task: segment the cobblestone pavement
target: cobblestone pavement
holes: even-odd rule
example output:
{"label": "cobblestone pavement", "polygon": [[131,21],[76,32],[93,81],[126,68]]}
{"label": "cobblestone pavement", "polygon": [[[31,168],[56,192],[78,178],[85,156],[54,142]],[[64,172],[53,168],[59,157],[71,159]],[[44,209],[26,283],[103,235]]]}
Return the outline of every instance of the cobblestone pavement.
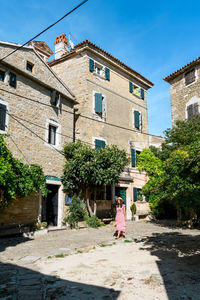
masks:
{"label": "cobblestone pavement", "polygon": [[[113,237],[114,228],[110,225],[96,229],[69,230],[52,232],[34,239],[19,237],[4,238],[0,240],[0,300],[21,300],[59,299],[74,299],[78,300],[95,299],[130,299],[128,298],[119,298],[119,289],[113,289],[112,284],[108,287],[107,285],[103,286],[93,285],[70,281],[70,277],[66,280],[59,277],[57,272],[44,273],[45,269],[43,265],[57,264],[56,258],[66,258],[70,263],[70,258],[81,253],[93,253],[99,249],[111,244],[125,246],[124,240],[115,241]],[[196,295],[200,295],[200,286],[196,282],[200,283],[199,264],[196,263],[199,258],[200,239],[198,230],[179,229],[143,221],[139,222],[127,222],[127,245],[132,241],[136,246],[135,251],[142,252],[135,243],[141,243],[142,247],[157,256],[165,264],[165,254],[167,255],[166,260],[171,258],[176,259],[182,255],[184,256],[184,272],[186,272],[194,291],[196,288]],[[174,299],[200,300],[200,296],[184,298],[186,294],[177,299],[170,296],[174,291],[165,287],[168,292],[168,298],[148,298],[151,299]],[[167,268],[167,265],[159,266],[160,274],[164,276],[164,272]],[[193,260],[187,261],[191,254]],[[179,276],[181,276],[181,267],[179,267]],[[169,277],[166,282],[166,286],[170,280]],[[185,279],[180,282],[184,285]],[[150,277],[150,282],[154,280]],[[135,299],[141,299],[136,297]]]}

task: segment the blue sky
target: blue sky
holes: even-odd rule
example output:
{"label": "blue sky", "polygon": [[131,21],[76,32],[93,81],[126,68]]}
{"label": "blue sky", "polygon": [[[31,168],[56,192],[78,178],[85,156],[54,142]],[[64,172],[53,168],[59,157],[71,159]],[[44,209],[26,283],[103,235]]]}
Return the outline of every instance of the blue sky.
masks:
{"label": "blue sky", "polygon": [[[199,1],[172,0],[164,1],[149,1],[89,0],[86,4],[40,37],[38,40],[44,40],[54,50],[54,44],[55,37],[63,33],[70,33],[76,38],[75,42],[80,42],[87,38],[113,55],[155,83],[154,87],[148,91],[148,108],[149,132],[153,134],[162,135],[165,129],[171,127],[170,92],[169,85],[161,79],[199,56],[200,45],[199,33],[200,23],[199,13],[200,7]],[[0,40],[21,43],[25,42],[62,16],[82,0],[11,0],[9,1],[2,1],[0,15],[1,22],[0,31]]]}

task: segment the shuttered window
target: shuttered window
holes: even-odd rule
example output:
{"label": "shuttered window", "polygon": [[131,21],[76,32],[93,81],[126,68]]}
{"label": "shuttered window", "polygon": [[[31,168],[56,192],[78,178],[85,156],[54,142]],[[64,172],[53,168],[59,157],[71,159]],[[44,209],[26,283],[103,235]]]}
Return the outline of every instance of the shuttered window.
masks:
{"label": "shuttered window", "polygon": [[134,124],[135,128],[140,129],[140,112],[135,110],[134,113]]}
{"label": "shuttered window", "polygon": [[196,103],[189,105],[187,108],[187,118],[188,120],[193,118],[195,115],[199,114],[199,104],[197,103]]}
{"label": "shuttered window", "polygon": [[136,153],[135,149],[132,148],[131,151],[131,165],[132,167],[136,167]]}
{"label": "shuttered window", "polygon": [[190,70],[185,73],[185,85],[187,85],[193,83],[195,80],[195,68],[194,68]]}
{"label": "shuttered window", "polygon": [[6,105],[0,104],[0,130],[5,131],[6,127],[6,109],[7,109]]}
{"label": "shuttered window", "polygon": [[144,89],[141,88],[140,91],[141,98],[144,100]]}
{"label": "shuttered window", "polygon": [[5,72],[1,70],[0,71],[0,81],[4,81],[5,77]]}
{"label": "shuttered window", "polygon": [[107,147],[106,146],[106,145],[105,141],[101,140],[95,139],[95,149],[99,149]]}
{"label": "shuttered window", "polygon": [[102,114],[102,102],[103,98],[101,93],[95,93],[95,113]]}
{"label": "shuttered window", "polygon": [[94,60],[90,59],[89,60],[89,68],[90,72],[94,72]]}
{"label": "shuttered window", "polygon": [[15,74],[11,72],[10,73],[10,77],[9,82],[10,86],[14,87],[15,89],[16,87],[16,82],[17,84],[16,78],[16,74]]}
{"label": "shuttered window", "polygon": [[133,93],[133,86],[132,82],[129,82],[129,92],[132,93]]}
{"label": "shuttered window", "polygon": [[105,69],[105,79],[109,81],[110,81],[110,69],[106,68]]}
{"label": "shuttered window", "polygon": [[138,198],[138,189],[134,187],[133,190],[133,201],[136,202],[137,202]]}

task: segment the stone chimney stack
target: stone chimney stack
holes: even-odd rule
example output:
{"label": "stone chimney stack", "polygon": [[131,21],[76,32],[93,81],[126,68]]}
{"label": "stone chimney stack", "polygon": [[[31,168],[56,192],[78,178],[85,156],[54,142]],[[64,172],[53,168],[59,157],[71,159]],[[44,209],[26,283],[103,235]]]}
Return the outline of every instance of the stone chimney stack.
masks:
{"label": "stone chimney stack", "polygon": [[59,59],[61,56],[67,52],[68,52],[69,45],[68,38],[67,39],[66,34],[61,34],[60,36],[56,37],[54,44],[55,46],[55,59]]}

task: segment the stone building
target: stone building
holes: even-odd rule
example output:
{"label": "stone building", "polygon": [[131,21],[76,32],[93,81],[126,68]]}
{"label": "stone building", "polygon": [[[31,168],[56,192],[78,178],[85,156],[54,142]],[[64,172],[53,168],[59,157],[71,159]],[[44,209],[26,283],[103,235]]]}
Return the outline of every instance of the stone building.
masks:
{"label": "stone building", "polygon": [[[46,176],[48,189],[51,191],[46,199],[42,199],[38,194],[34,194],[27,199],[19,199],[8,208],[3,215],[0,215],[0,225],[5,227],[7,225],[19,224],[23,225],[34,223],[38,218],[42,221],[47,221],[48,225],[61,226],[63,218],[64,195],[60,178],[65,160],[61,152],[62,148],[65,143],[73,140],[74,106],[76,103],[75,97],[63,81],[61,81],[51,68],[46,64],[44,54],[46,46],[46,57],[50,56],[52,51],[42,42],[42,48],[38,42],[36,51],[31,45],[22,48],[6,58],[0,61],[0,134],[8,133],[10,136],[5,139],[9,148],[16,158],[21,158],[24,163],[33,164],[39,164],[43,169]],[[4,57],[20,45],[0,41],[0,58]]]}
{"label": "stone building", "polygon": [[197,58],[183,67],[163,79],[170,84],[171,104],[171,108],[172,122],[173,126],[177,120],[184,120],[192,118],[195,115],[200,113],[200,58]]}
{"label": "stone building", "polygon": [[[140,190],[147,181],[146,173],[137,171],[137,154],[144,148],[148,148],[151,143],[148,132],[147,107],[147,90],[153,86],[153,83],[137,72],[110,54],[94,44],[87,39],[71,49],[66,35],[61,35],[55,39],[55,59],[49,63],[54,72],[67,84],[74,93],[79,103],[76,107],[76,138],[97,148],[106,147],[104,146],[114,144],[125,150],[130,157],[131,162],[129,167],[121,175],[119,185],[112,187],[107,187],[98,197],[99,200],[98,207],[105,210],[110,208],[112,201],[101,201],[102,199],[113,200],[115,195],[119,195],[125,200],[127,209],[127,219],[131,218],[130,206],[133,201],[137,201],[140,194]],[[162,139],[156,136],[159,146]]]}

